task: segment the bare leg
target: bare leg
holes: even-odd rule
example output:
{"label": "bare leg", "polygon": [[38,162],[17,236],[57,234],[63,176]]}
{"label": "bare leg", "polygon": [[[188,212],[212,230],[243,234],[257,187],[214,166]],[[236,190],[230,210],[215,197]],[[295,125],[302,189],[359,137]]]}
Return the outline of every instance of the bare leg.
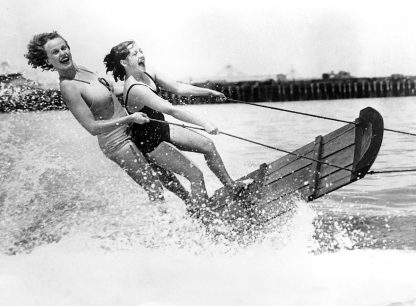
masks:
{"label": "bare leg", "polygon": [[148,195],[150,200],[164,199],[163,188],[159,180],[157,175],[141,152],[137,148],[132,142],[129,142],[121,148],[115,152],[110,153],[107,157],[116,163],[137,183],[144,188]]}
{"label": "bare leg", "polygon": [[180,149],[187,151],[201,153],[203,154],[208,166],[211,170],[225,186],[230,187],[234,187],[235,183],[228,173],[223,162],[221,157],[217,151],[216,147],[212,140],[194,131],[185,128],[174,126],[170,126],[170,131],[171,142]]}
{"label": "bare leg", "polygon": [[162,142],[155,150],[148,154],[148,158],[162,167],[183,176],[191,182],[191,200],[193,204],[207,204],[208,199],[203,175],[199,168],[176,148],[172,145],[165,142]]}
{"label": "bare leg", "polygon": [[160,181],[166,189],[167,189],[176,195],[186,203],[191,200],[190,199],[190,195],[189,193],[181,183],[175,175],[175,174],[152,162],[150,165],[152,166],[153,170],[155,170],[158,176]]}

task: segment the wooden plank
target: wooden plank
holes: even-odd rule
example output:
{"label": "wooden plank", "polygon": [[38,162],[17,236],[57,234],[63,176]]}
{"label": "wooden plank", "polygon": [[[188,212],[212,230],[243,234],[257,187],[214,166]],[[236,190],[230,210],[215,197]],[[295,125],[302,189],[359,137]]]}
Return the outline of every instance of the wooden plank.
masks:
{"label": "wooden plank", "polygon": [[261,196],[257,199],[256,204],[256,206],[261,204],[259,203],[266,203],[271,201],[274,199],[281,197],[284,193],[284,191],[275,189],[271,187],[267,186],[261,189]]}
{"label": "wooden plank", "polygon": [[294,189],[296,189],[309,184],[308,182],[308,178],[310,175],[311,171],[310,167],[305,167],[296,172],[291,175],[271,183],[267,185],[267,188],[271,188],[274,191],[278,191],[281,193],[285,193]]}
{"label": "wooden plank", "polygon": [[[264,163],[260,165],[259,169],[256,170],[239,179],[239,180],[248,179],[253,179],[253,183],[249,185],[248,189],[246,190],[244,195],[248,201],[254,201],[261,196],[259,189],[263,188],[265,175],[267,171],[267,164]],[[213,211],[218,211],[229,205],[229,203],[234,202],[234,194],[228,189],[223,187],[215,191],[215,192],[210,199],[210,206]]]}
{"label": "wooden plank", "polygon": [[[363,138],[363,135],[367,131],[365,130],[360,126],[356,129],[355,134],[357,143],[355,147],[354,157],[353,164],[353,169],[355,173],[357,169],[357,166],[363,155],[366,151],[370,142],[367,136]],[[356,121],[357,125],[360,121],[360,120],[359,117]],[[367,142],[366,143],[362,143],[363,139]]]}
{"label": "wooden plank", "polygon": [[355,125],[353,124],[347,124],[336,130],[324,136],[323,137],[323,143],[324,145],[339,137],[348,132],[355,129]]}
{"label": "wooden plank", "polygon": [[[355,122],[360,124],[348,124],[322,137],[321,157],[317,152],[316,141],[308,144],[300,148],[292,153],[315,159],[314,161],[289,154],[269,164],[265,164],[262,170],[257,170],[245,176],[256,180],[243,194],[233,196],[225,193],[218,195],[219,212],[222,219],[232,222],[236,218],[245,218],[249,223],[255,221],[259,223],[266,222],[284,213],[285,204],[289,203],[293,204],[297,197],[307,201],[315,199],[353,182],[356,178],[351,172],[354,166],[365,175],[376,157],[381,144],[383,133],[383,123],[382,118],[378,112],[370,108],[366,108],[360,112],[360,119]],[[344,166],[345,170],[338,168]]]}
{"label": "wooden plank", "polygon": [[[284,166],[277,171],[276,171],[272,173],[268,172],[265,180],[265,184],[267,185],[277,180],[281,179],[298,171],[305,167],[306,167],[312,164],[312,161],[308,159],[302,158],[296,160],[289,164]],[[313,152],[311,152],[306,156],[312,158],[313,158]]]}
{"label": "wooden plank", "polygon": [[[300,188],[295,191],[298,196],[306,201],[310,201],[314,199],[309,199],[309,186],[305,186],[301,188]],[[315,193],[314,200],[317,196],[317,190]]]}
{"label": "wooden plank", "polygon": [[355,129],[351,129],[347,131],[347,132],[340,136],[327,143],[323,144],[322,154],[322,158],[326,158],[328,156],[333,154],[343,148],[349,146],[353,144],[355,144]]}
{"label": "wooden plank", "polygon": [[[349,145],[354,143],[355,133],[355,126],[352,124],[348,124],[324,136],[323,137],[323,152],[322,154],[323,158],[335,152],[345,145]],[[298,160],[308,160],[291,154],[288,154],[269,164],[269,168],[268,175],[270,175],[284,167]],[[303,156],[312,157],[315,141],[308,144],[291,153]],[[281,174],[279,175],[283,176],[286,174]]]}
{"label": "wooden plank", "polygon": [[350,183],[351,181],[351,175],[347,175],[349,176],[344,176],[344,177],[336,181],[331,181],[331,184],[328,184],[324,186],[320,190],[319,188],[316,194],[318,198],[319,197],[322,196],[326,194],[342,187]]}
{"label": "wooden plank", "polygon": [[268,205],[268,203],[275,201],[280,201],[287,198],[301,198],[307,201],[307,197],[309,193],[309,184],[297,188],[291,189],[286,192],[276,192],[273,194],[268,194],[263,198],[256,203],[256,206],[261,206]]}
{"label": "wooden plank", "polygon": [[[353,163],[355,146],[350,146],[341,151],[326,158],[324,161],[330,164],[335,165],[341,167],[345,167],[350,165]],[[340,170],[339,168],[325,164],[322,164],[320,177],[323,177],[335,171]]]}
{"label": "wooden plank", "polygon": [[[313,171],[309,168],[305,168],[283,179],[273,182],[267,186],[267,191],[265,191],[266,196],[262,199],[262,202],[269,202],[273,200],[299,192],[305,200],[308,200],[308,191],[310,184],[309,180],[307,183],[307,178]],[[332,166],[326,166],[325,171],[321,171],[318,185],[315,192],[315,198],[321,196],[321,189],[329,186],[329,182],[335,182],[338,180],[351,176],[351,172],[347,170],[343,170]],[[346,169],[352,170],[352,157],[350,157],[350,165],[344,165]]]}
{"label": "wooden plank", "polygon": [[[288,164],[301,159],[300,157],[293,155],[289,154],[282,157],[277,160],[270,163],[269,165],[269,169],[268,174],[270,174],[274,172],[287,165]],[[308,144],[297,150],[292,152],[294,154],[303,155],[307,156],[307,155],[312,153],[313,151],[314,146],[314,142],[312,142]]]}
{"label": "wooden plank", "polygon": [[[323,188],[332,182],[334,182],[344,178],[345,177],[351,177],[351,173],[346,171],[347,170],[338,170],[325,177],[321,178],[319,183],[317,187],[317,189],[321,189]],[[352,164],[347,168],[352,169]]]}
{"label": "wooden plank", "polygon": [[[305,167],[298,169],[294,169],[290,174],[283,177],[280,175],[280,171],[266,177],[265,185],[273,188],[274,189],[280,189],[285,188],[284,191],[286,191],[286,186],[296,187],[301,187],[299,181],[303,187],[305,181],[308,181],[310,176],[314,172],[310,166],[312,162],[308,160],[304,160],[308,162],[299,163],[302,165],[306,165]],[[351,146],[340,152],[331,156],[324,160],[326,162],[334,165],[338,165],[344,167],[350,166],[353,162],[353,157],[354,147]],[[346,171],[333,166],[322,164],[320,171],[319,178],[322,178],[332,173],[340,170],[344,172]],[[288,167],[289,171],[293,168]]]}
{"label": "wooden plank", "polygon": [[308,197],[313,199],[319,182],[319,178],[320,174],[321,164],[319,161],[321,159],[322,151],[323,143],[322,145],[323,137],[319,136],[315,138],[315,143],[314,154],[313,156],[316,161],[313,161],[312,165],[311,166],[311,171],[312,169],[309,179],[309,193]]}
{"label": "wooden plank", "polygon": [[[302,196],[307,199],[305,188],[311,188],[311,183],[309,179],[314,172],[311,167],[313,162],[306,159],[293,158],[289,165],[281,165],[281,170],[275,172],[267,175],[265,183],[269,188],[269,194],[263,201],[267,203],[274,200],[294,193],[303,189]],[[323,160],[327,163],[351,169],[353,160],[355,133],[355,125],[349,124],[331,133],[326,136],[327,143],[327,147],[323,146],[323,150],[326,150],[326,154],[330,154]],[[345,174],[346,170],[342,170],[337,167],[321,164],[321,170],[319,174],[320,179],[325,178],[332,173],[337,172],[343,177],[352,174],[349,172]],[[316,186],[315,196],[318,197],[317,189],[324,187],[328,179],[326,179],[324,185]],[[311,151],[308,156],[315,159]],[[346,145],[346,148],[342,148],[341,145]]]}
{"label": "wooden plank", "polygon": [[266,222],[288,212],[293,209],[294,205],[293,200],[294,202],[294,196],[288,196],[286,197],[277,199],[256,207],[254,211],[255,218],[257,222],[262,223]]}
{"label": "wooden plank", "polygon": [[360,115],[356,122],[358,123],[356,139],[358,147],[357,146],[356,159],[354,162],[354,172],[356,172],[359,177],[364,177],[373,163],[379,151],[383,138],[384,125],[382,116],[372,108],[368,107],[360,111]]}

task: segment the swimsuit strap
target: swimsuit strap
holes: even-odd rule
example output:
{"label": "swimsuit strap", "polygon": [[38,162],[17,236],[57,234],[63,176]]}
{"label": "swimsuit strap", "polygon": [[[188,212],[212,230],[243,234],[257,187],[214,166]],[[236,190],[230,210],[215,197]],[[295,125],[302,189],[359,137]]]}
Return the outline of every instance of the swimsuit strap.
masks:
{"label": "swimsuit strap", "polygon": [[[89,82],[84,80],[73,78],[75,79],[70,79],[73,80],[78,81],[83,83],[90,84],[92,83]],[[92,74],[94,74],[94,73],[88,70],[81,67],[78,67],[79,70],[82,70],[88,72]]]}
{"label": "swimsuit strap", "polygon": [[[156,90],[155,92],[152,88],[152,92],[153,91],[157,94],[159,93],[160,89],[155,80],[156,79],[153,79],[147,72],[143,72],[150,78],[150,80],[155,84]],[[149,87],[151,90],[150,86]]]}
{"label": "swimsuit strap", "polygon": [[127,112],[131,113],[128,110],[128,99],[129,93],[133,86],[134,87],[136,85],[140,85],[148,87],[151,91],[152,89],[147,84],[141,83],[135,83],[133,84],[129,87],[127,91],[125,100],[124,101],[124,106],[127,111]]}
{"label": "swimsuit strap", "polygon": [[88,70],[81,67],[78,67],[79,69],[90,73],[95,75],[96,74]]}
{"label": "swimsuit strap", "polygon": [[100,83],[104,86],[111,92],[112,92],[111,87],[107,80],[105,78],[99,77],[98,79],[99,83]]}
{"label": "swimsuit strap", "polygon": [[91,83],[87,81],[74,78],[75,79],[71,79],[73,80],[81,82],[88,84],[92,84]]}
{"label": "swimsuit strap", "polygon": [[[99,83],[106,87],[106,90],[107,88],[110,92],[112,91],[110,85],[106,79],[99,77],[101,78],[97,78]],[[72,78],[72,80],[88,84],[91,84],[91,82],[79,79],[74,78],[73,80]]]}

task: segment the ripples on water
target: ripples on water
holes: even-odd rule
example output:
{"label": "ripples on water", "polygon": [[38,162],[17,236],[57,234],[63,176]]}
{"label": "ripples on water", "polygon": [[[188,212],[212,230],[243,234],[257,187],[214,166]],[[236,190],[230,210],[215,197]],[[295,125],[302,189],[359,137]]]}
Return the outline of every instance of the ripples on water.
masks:
{"label": "ripples on water", "polygon": [[[195,305],[387,305],[416,305],[415,287],[416,211],[415,207],[416,181],[414,173],[369,176],[313,203],[296,202],[297,210],[263,228],[239,233],[226,228],[207,233],[207,229],[186,216],[183,204],[169,193],[166,203],[156,205],[147,201],[147,196],[118,167],[103,156],[94,137],[89,136],[67,112],[0,114],[0,184],[0,260],[0,288],[7,288],[0,296],[11,305],[23,305],[31,295],[33,305]],[[340,125],[244,105],[201,105],[185,107],[207,117],[224,131],[289,150],[293,150]],[[385,119],[385,126],[414,132],[416,125],[414,98],[365,100],[294,102],[278,104],[280,107],[348,120],[356,119],[360,109],[369,105],[379,110]],[[232,176],[239,177],[255,169],[263,162],[279,158],[281,153],[217,135],[215,141]],[[372,169],[414,168],[416,159],[415,138],[386,133],[380,153]],[[221,185],[208,169],[200,156],[188,154],[203,169],[210,194]],[[34,282],[40,278],[36,286],[28,286],[26,280]],[[46,290],[52,284],[55,294]],[[412,253],[397,253],[404,249]],[[394,270],[392,264],[399,264]]]}

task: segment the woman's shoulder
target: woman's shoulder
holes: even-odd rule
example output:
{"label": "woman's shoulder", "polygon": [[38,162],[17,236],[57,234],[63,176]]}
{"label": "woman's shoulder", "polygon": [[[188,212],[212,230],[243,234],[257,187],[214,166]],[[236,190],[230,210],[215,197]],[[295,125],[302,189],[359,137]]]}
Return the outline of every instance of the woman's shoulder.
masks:
{"label": "woman's shoulder", "polygon": [[144,84],[138,81],[132,76],[128,77],[130,78],[125,79],[124,83],[124,87],[123,94],[124,98],[132,91],[130,90],[136,87],[143,87],[141,86],[134,86],[137,85],[144,85]]}
{"label": "woman's shoulder", "polygon": [[64,93],[70,91],[81,91],[80,86],[79,88],[78,82],[75,81],[70,79],[61,79],[59,83],[61,92]]}
{"label": "woman's shoulder", "polygon": [[137,87],[134,85],[143,85],[147,87],[149,86],[141,80],[138,80],[132,76],[129,77],[129,78],[124,81],[124,89],[127,90],[133,87]]}
{"label": "woman's shoulder", "polygon": [[96,75],[96,73],[95,73],[86,67],[82,65],[77,65],[78,68],[86,72],[90,73],[94,75]]}

